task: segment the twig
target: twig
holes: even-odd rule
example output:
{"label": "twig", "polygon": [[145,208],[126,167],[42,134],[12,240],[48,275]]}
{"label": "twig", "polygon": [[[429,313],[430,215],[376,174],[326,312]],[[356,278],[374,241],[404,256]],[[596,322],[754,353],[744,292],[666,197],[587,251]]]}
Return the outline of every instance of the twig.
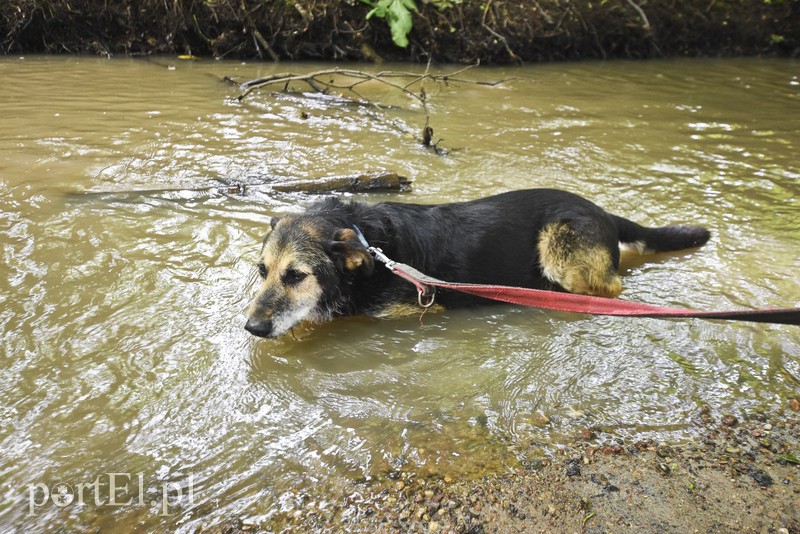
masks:
{"label": "twig", "polygon": [[536,7],[544,19],[545,19],[546,23],[552,26],[554,24],[554,20],[550,16],[541,6],[538,2],[537,0],[532,0],[533,5]]}
{"label": "twig", "polygon": [[[244,15],[248,27],[253,35],[256,42],[256,46],[257,50],[259,43],[263,49],[264,48],[274,62],[279,62],[279,58],[272,48],[257,28],[250,14],[247,10],[243,0],[241,1],[241,10]],[[260,51],[259,52],[259,56],[261,56]]]}
{"label": "twig", "polygon": [[648,32],[651,28],[649,21],[645,13],[641,7],[632,0],[626,0],[629,5],[637,12],[642,20],[643,24],[643,29]]}
{"label": "twig", "polygon": [[493,1],[494,0],[488,0],[484,7],[481,23],[481,25],[499,40],[502,42],[508,54],[513,61],[520,63],[523,61],[514,53],[510,47],[506,38],[498,33],[496,31],[486,24],[486,18]]}

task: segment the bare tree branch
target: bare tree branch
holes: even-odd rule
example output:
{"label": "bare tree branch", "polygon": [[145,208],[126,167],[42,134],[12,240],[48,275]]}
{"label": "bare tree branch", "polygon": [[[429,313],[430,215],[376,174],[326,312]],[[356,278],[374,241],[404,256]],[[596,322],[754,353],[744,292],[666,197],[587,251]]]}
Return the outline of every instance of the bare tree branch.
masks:
{"label": "bare tree branch", "polygon": [[[438,147],[441,139],[433,143],[433,129],[430,125],[429,96],[425,82],[431,82],[443,84],[456,83],[479,85],[493,87],[501,84],[507,80],[488,81],[470,80],[460,75],[479,64],[477,63],[446,74],[431,74],[429,62],[423,73],[392,71],[382,71],[374,74],[358,70],[337,68],[321,70],[304,74],[298,74],[285,72],[240,83],[227,76],[225,80],[238,85],[242,91],[236,99],[240,102],[254,91],[268,86],[279,86],[283,92],[288,92],[293,85],[297,84],[309,86],[314,93],[328,94],[335,91],[349,102],[371,106],[385,113],[385,106],[364,97],[360,90],[361,86],[369,82],[381,84],[409,97],[418,102],[425,114],[425,123],[418,138],[422,145],[440,156],[448,152]],[[407,127],[399,126],[393,121],[388,122],[403,133],[418,136],[415,132],[409,131]]]}
{"label": "bare tree branch", "polygon": [[[388,71],[383,71],[373,74],[358,70],[336,68],[317,71],[305,74],[281,73],[238,84],[243,91],[237,98],[240,102],[255,90],[268,86],[283,85],[285,92],[292,83],[301,82],[309,86],[316,92],[326,92],[332,89],[350,92],[363,99],[354,89],[360,85],[369,82],[377,82],[397,90],[424,104],[424,99],[410,88],[425,81],[445,83],[451,82],[490,86],[497,86],[507,80],[489,81],[483,81],[464,79],[459,76],[468,70],[475,67],[477,63],[451,73],[443,74],[431,74],[428,69],[422,74],[408,72]],[[405,83],[397,83],[392,79],[408,79]],[[232,82],[236,83],[233,79],[225,78]]]}

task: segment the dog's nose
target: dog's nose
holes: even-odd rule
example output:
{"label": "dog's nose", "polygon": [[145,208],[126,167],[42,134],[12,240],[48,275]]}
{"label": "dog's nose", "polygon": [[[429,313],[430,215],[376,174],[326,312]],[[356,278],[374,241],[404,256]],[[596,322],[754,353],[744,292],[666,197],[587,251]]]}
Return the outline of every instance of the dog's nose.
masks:
{"label": "dog's nose", "polygon": [[273,328],[271,320],[264,320],[256,318],[249,318],[244,328],[250,333],[256,336],[263,337],[271,337]]}

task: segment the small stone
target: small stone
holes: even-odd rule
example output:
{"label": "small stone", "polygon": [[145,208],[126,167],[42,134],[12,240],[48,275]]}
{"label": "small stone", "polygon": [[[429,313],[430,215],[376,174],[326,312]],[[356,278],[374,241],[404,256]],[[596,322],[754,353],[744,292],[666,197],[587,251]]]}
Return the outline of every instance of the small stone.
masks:
{"label": "small stone", "polygon": [[749,472],[750,476],[763,488],[770,487],[773,483],[771,476],[761,470],[754,467],[750,467]]}
{"label": "small stone", "polygon": [[445,475],[444,478],[444,482],[448,484],[452,483],[453,481],[452,477],[448,476],[450,475]]}
{"label": "small stone", "polygon": [[578,476],[581,474],[580,463],[578,460],[571,460],[567,463],[566,470],[566,475],[571,477],[574,476]]}
{"label": "small stone", "polygon": [[551,419],[541,412],[536,412],[533,417],[533,424],[540,427],[545,426],[551,423]]}
{"label": "small stone", "polygon": [[541,470],[544,466],[544,462],[540,459],[536,458],[527,462],[526,466],[529,470],[533,471],[537,471]]}
{"label": "small stone", "polygon": [[434,492],[431,490],[426,490],[424,493],[425,497],[427,498],[431,498],[434,496]]}
{"label": "small stone", "polygon": [[734,416],[731,414],[724,414],[721,419],[722,426],[723,425],[728,427],[732,427],[738,424],[738,419]]}
{"label": "small stone", "polygon": [[419,507],[416,512],[415,515],[417,519],[421,519],[423,515],[427,514],[426,513],[426,508],[424,507]]}
{"label": "small stone", "polygon": [[396,490],[398,491],[402,491],[405,487],[405,483],[402,481],[398,481],[395,485]]}
{"label": "small stone", "polygon": [[664,445],[659,445],[656,449],[656,454],[661,458],[672,458],[675,454],[674,450],[666,444],[662,444]]}
{"label": "small stone", "polygon": [[799,400],[794,398],[789,400],[789,404],[790,408],[794,411],[800,411],[800,401],[797,401]]}
{"label": "small stone", "polygon": [[428,526],[428,531],[431,532],[436,532],[438,531],[440,526],[439,525],[437,522],[433,521],[431,521]]}

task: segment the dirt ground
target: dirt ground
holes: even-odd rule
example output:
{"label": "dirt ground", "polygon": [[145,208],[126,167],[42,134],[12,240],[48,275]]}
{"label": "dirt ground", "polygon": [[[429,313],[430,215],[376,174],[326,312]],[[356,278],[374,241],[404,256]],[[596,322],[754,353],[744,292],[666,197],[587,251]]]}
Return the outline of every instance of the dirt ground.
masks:
{"label": "dirt ground", "polygon": [[[89,0],[5,0],[0,3],[0,54],[51,53],[114,55],[184,54],[209,57],[277,60],[398,61],[495,64],[559,60],[628,58],[635,59],[684,56],[800,55],[800,2],[793,0],[603,0],[594,2],[581,0],[415,0],[416,9],[405,8],[411,24],[407,47],[394,45],[389,23],[378,15],[366,18],[378,0],[118,0],[112,3]],[[412,4],[410,0],[393,4]]]}
{"label": "dirt ground", "polygon": [[516,472],[469,481],[415,478],[413,474],[379,484],[363,484],[344,489],[341,500],[332,508],[316,509],[312,501],[306,508],[276,517],[271,524],[250,524],[234,518],[225,524],[212,527],[209,532],[289,531],[294,532],[412,532],[475,533],[486,532],[557,533],[800,533],[800,402],[791,399],[783,412],[767,416],[759,414],[744,422],[728,415],[716,420],[708,413],[700,413],[695,422],[699,438],[682,444],[643,442],[624,444],[605,441],[604,437],[588,431],[564,448],[556,456],[521,467]]}

